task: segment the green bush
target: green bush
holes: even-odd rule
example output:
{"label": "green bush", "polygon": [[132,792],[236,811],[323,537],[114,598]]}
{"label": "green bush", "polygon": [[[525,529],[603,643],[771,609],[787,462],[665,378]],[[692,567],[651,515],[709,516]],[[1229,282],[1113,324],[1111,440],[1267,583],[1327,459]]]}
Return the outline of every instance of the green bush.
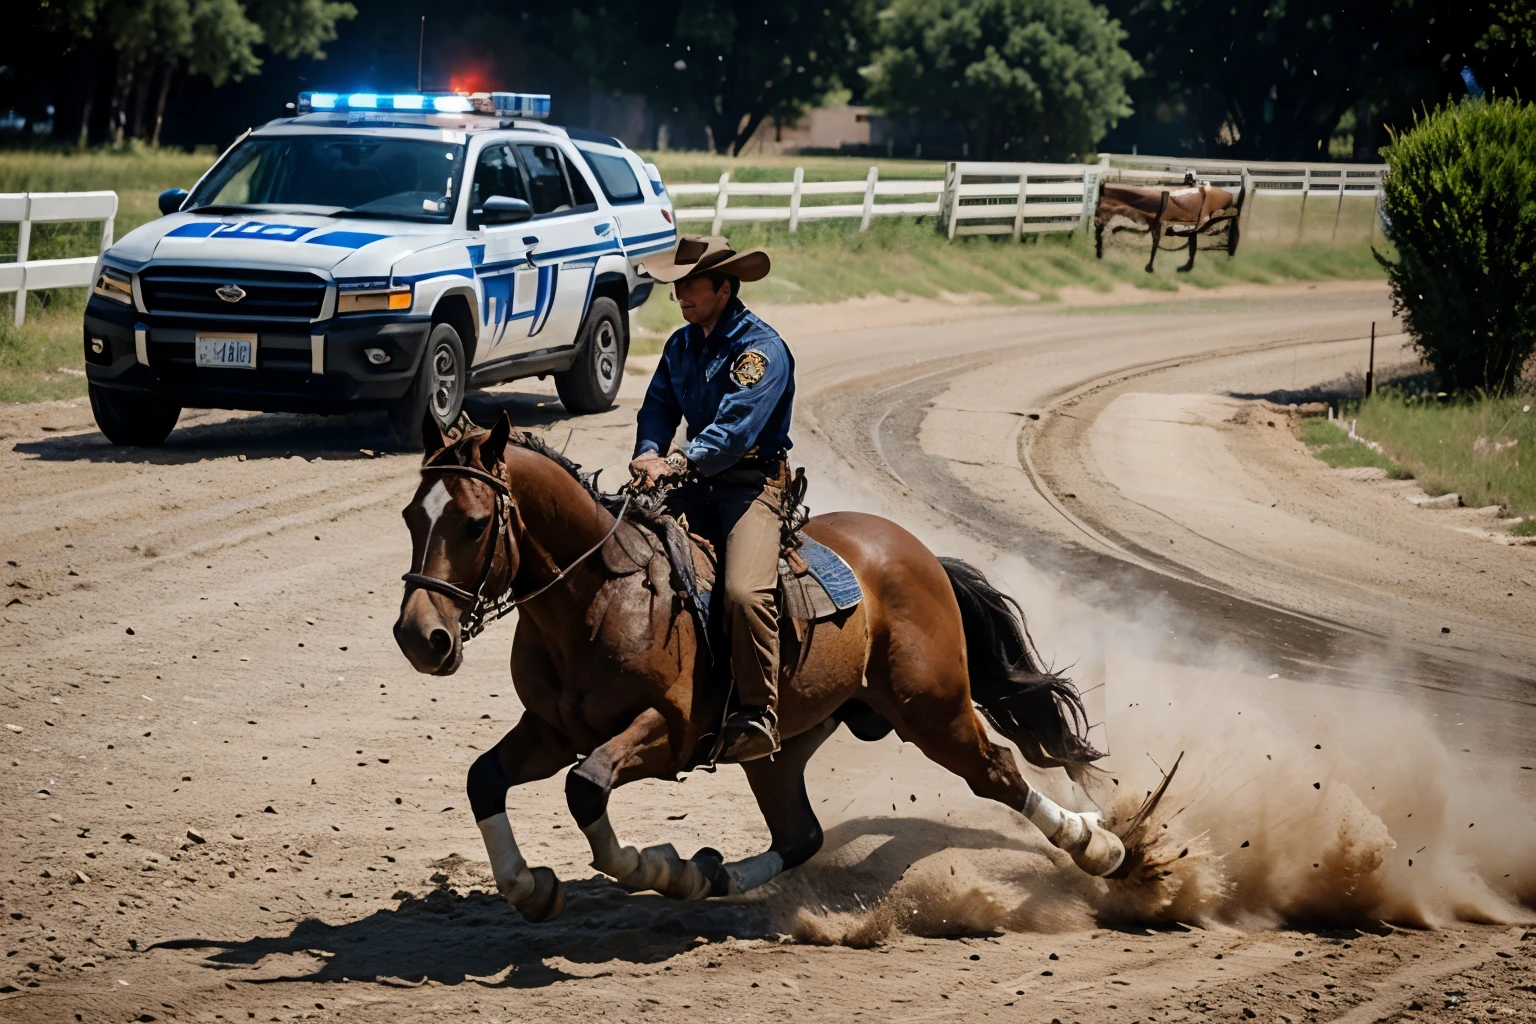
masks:
{"label": "green bush", "polygon": [[1384,214],[1397,259],[1378,256],[1387,270],[1397,311],[1421,352],[1451,389],[1505,393],[1517,380],[1536,343],[1536,105],[1500,98],[1492,101],[1468,101],[1437,108],[1406,133],[1395,133],[1384,154],[1390,170],[1385,183]]}

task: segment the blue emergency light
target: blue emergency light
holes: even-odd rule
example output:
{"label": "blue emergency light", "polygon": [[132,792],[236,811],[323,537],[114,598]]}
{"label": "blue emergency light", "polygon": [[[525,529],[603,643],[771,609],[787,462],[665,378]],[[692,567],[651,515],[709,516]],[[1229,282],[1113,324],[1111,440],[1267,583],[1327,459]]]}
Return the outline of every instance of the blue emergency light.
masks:
{"label": "blue emergency light", "polygon": [[509,92],[396,94],[362,93],[300,92],[296,112],[303,114],[319,112],[382,111],[451,114],[476,113],[504,117],[547,119],[550,115],[550,96],[546,94],[530,94]]}

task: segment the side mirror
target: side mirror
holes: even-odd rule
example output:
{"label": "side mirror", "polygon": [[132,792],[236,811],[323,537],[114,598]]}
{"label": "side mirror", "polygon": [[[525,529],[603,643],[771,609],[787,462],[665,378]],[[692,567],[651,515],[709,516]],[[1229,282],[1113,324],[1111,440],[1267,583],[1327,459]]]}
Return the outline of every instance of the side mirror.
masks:
{"label": "side mirror", "polygon": [[161,193],[158,198],[158,207],[162,215],[168,215],[179,211],[182,205],[189,194],[187,190],[176,188],[172,188]]}
{"label": "side mirror", "polygon": [[533,215],[533,211],[529,203],[521,199],[503,195],[493,195],[486,199],[477,214],[479,221],[482,225],[499,225],[520,223],[529,220]]}

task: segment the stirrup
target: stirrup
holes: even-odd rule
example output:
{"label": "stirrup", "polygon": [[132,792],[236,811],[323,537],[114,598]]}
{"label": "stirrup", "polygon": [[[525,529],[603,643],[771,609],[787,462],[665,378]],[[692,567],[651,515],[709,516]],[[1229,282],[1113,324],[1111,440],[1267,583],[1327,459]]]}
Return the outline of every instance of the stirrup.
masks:
{"label": "stirrup", "polygon": [[777,753],[781,747],[775,717],[770,709],[754,709],[738,711],[729,716],[724,726],[725,742],[720,759],[740,762],[751,761]]}

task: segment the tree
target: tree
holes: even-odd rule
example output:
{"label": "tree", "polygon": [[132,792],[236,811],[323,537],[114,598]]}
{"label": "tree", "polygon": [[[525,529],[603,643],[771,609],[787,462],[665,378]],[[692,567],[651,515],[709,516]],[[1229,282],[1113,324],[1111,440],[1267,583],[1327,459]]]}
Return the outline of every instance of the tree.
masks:
{"label": "tree", "polygon": [[1126,84],[1140,73],[1138,65],[1120,45],[1126,33],[1090,0],[898,0],[881,16],[880,49],[869,69],[870,99],[890,113],[951,122],[963,127],[973,159],[1070,159],[1092,153],[1101,135],[1131,111]]}
{"label": "tree", "polygon": [[1407,126],[1426,105],[1467,94],[1460,71],[1469,66],[1481,85],[1500,95],[1531,94],[1536,76],[1536,6],[1529,0],[1104,0],[1130,33],[1128,45],[1147,74],[1131,88],[1138,113],[1120,134],[1119,148],[1139,144],[1143,150],[1266,160],[1316,160],[1325,155],[1342,119],[1351,114],[1353,159],[1375,162],[1388,125]]}
{"label": "tree", "polygon": [[1397,259],[1377,256],[1387,271],[1395,306],[1415,343],[1450,389],[1503,393],[1516,383],[1536,344],[1536,105],[1502,98],[1491,102],[1471,100],[1436,108],[1408,132],[1395,135],[1384,152],[1390,171],[1384,182],[1383,214]]}
{"label": "tree", "polygon": [[[146,138],[157,146],[172,84],[188,76],[205,78],[215,87],[261,72],[261,48],[286,57],[324,57],[324,44],[336,38],[336,23],[356,16],[354,5],[336,0],[54,0],[41,6],[40,26],[74,47],[85,41],[113,65],[110,135],[117,146],[127,137]],[[146,120],[150,98],[155,99],[152,125]],[[89,122],[91,99],[87,98],[84,121]]]}
{"label": "tree", "polygon": [[797,109],[854,76],[860,59],[867,59],[867,41],[873,13],[872,0],[789,0],[769,5],[738,0],[665,0],[646,5],[598,0],[575,0],[567,4],[541,6],[534,17],[541,19],[540,39],[584,70],[601,86],[645,94],[668,109],[699,111],[709,126],[717,153],[738,152],[767,116]]}

